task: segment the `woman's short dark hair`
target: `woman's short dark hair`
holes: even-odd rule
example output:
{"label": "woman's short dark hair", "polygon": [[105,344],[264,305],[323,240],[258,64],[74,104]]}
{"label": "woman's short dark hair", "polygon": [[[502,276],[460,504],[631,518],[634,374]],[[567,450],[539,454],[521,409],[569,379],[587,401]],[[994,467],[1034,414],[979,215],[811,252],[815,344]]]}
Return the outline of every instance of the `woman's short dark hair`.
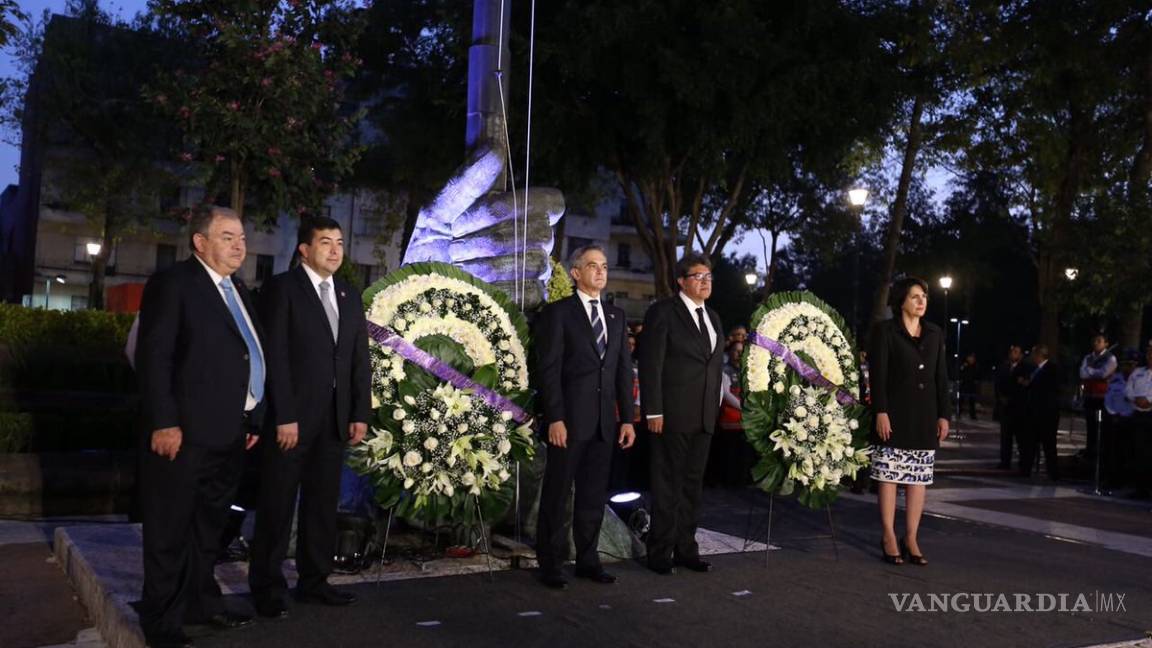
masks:
{"label": "woman's short dark hair", "polygon": [[907,296],[912,287],[919,286],[927,295],[928,291],[928,284],[923,280],[919,278],[910,276],[898,279],[894,281],[889,292],[888,305],[891,310],[894,317],[898,315]]}

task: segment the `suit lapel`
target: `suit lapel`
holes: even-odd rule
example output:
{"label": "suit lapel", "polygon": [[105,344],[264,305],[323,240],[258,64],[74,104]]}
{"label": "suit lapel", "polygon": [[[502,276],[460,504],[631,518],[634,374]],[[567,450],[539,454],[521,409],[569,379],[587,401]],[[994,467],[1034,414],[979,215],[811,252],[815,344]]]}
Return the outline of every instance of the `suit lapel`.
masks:
{"label": "suit lapel", "polygon": [[218,286],[214,285],[211,277],[202,265],[200,261],[193,257],[188,259],[189,268],[193,276],[193,280],[203,299],[211,304],[210,308],[216,311],[219,317],[223,318],[232,331],[243,341],[243,337],[230,311],[225,303]]}
{"label": "suit lapel", "polygon": [[311,281],[303,266],[302,264],[293,270],[295,274],[297,283],[297,289],[305,293],[304,300],[310,306],[306,307],[313,312],[319,319],[322,325],[322,330],[328,333],[326,339],[332,342],[331,327],[329,323],[318,293]]}
{"label": "suit lapel", "polygon": [[[698,339],[703,334],[707,340],[707,332],[701,332],[698,324],[680,296],[676,295],[673,299],[673,306],[688,333]],[[708,343],[693,345],[699,350],[699,354],[706,359],[712,355],[708,351]],[[706,313],[711,316],[706,307]]]}
{"label": "suit lapel", "polygon": [[716,342],[713,346],[712,351],[709,355],[712,356],[723,349],[724,340],[721,336],[721,324],[717,313],[709,307],[705,306],[705,311],[711,322],[713,328],[716,333]]}
{"label": "suit lapel", "polygon": [[[579,321],[576,325],[583,332],[585,337],[594,353],[598,356],[599,352],[596,348],[595,335],[591,323],[589,313],[585,312],[583,303],[578,294],[574,294],[569,298],[570,302],[569,308],[571,312],[570,316]],[[603,319],[603,308],[599,308]],[[598,301],[598,307],[602,306]]]}

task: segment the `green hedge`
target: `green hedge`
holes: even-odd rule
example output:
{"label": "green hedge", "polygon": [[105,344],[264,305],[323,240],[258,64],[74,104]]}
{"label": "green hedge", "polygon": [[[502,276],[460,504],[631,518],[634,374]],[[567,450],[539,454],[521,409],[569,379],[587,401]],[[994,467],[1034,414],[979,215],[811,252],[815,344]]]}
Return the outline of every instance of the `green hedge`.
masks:
{"label": "green hedge", "polygon": [[29,449],[33,435],[33,418],[31,414],[24,413],[0,412],[0,453],[10,453],[25,452]]}
{"label": "green hedge", "polygon": [[135,390],[134,377],[122,353],[134,315],[93,310],[59,311],[0,304],[0,344],[7,353],[0,353],[0,386],[18,390],[83,390],[126,393]]}

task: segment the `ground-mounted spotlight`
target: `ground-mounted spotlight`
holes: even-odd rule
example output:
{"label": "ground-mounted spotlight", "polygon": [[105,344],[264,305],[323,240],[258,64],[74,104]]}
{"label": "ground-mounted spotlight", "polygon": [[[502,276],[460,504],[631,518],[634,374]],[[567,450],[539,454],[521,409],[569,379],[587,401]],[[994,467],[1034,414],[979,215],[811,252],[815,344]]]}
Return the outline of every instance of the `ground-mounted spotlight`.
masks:
{"label": "ground-mounted spotlight", "polygon": [[626,525],[631,532],[639,538],[643,538],[650,529],[651,517],[646,507],[645,499],[642,493],[635,491],[624,491],[611,496],[609,500],[609,506]]}

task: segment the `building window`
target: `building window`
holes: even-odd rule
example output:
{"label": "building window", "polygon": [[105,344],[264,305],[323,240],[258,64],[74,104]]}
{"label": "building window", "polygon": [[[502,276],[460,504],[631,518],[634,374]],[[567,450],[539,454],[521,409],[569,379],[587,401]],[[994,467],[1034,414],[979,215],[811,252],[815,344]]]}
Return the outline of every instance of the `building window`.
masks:
{"label": "building window", "polygon": [[83,310],[88,308],[88,296],[72,295],[70,299],[70,310]]}
{"label": "building window", "polygon": [[618,243],[617,248],[617,262],[616,264],[618,268],[630,269],[631,267],[630,256],[631,248],[629,243]]}
{"label": "building window", "polygon": [[176,257],[176,246],[167,244],[157,244],[155,270],[158,271],[166,269],[174,265]]}
{"label": "building window", "polygon": [[371,285],[374,279],[373,274],[375,267],[374,265],[366,264],[358,264],[358,269],[362,287],[366,288]]}
{"label": "building window", "polygon": [[257,256],[256,271],[256,283],[260,285],[273,276],[274,256],[261,254]]}
{"label": "building window", "polygon": [[629,293],[626,291],[616,291],[614,296],[618,299],[629,299]]}

